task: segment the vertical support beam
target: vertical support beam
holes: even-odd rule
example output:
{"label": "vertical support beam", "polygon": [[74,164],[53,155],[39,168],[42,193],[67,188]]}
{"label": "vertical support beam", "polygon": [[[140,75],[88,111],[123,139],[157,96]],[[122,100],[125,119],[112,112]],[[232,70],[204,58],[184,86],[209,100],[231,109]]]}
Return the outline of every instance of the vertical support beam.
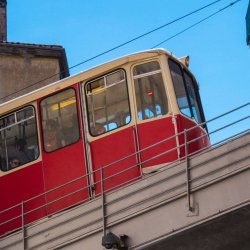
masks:
{"label": "vertical support beam", "polygon": [[24,250],[26,249],[25,240],[25,204],[23,200],[22,203],[22,232],[23,244],[23,248]]}
{"label": "vertical support beam", "polygon": [[187,200],[188,212],[192,212],[193,210],[192,206],[191,205],[190,191],[189,172],[189,163],[188,150],[187,133],[186,128],[184,131],[184,141],[185,153],[186,169],[186,184]]}
{"label": "vertical support beam", "polygon": [[103,217],[103,236],[107,235],[106,234],[106,218],[105,203],[105,195],[104,178],[103,167],[101,167],[101,184],[102,200],[102,211],[103,215],[102,213]]}
{"label": "vertical support beam", "polygon": [[133,127],[133,132],[134,142],[134,146],[136,153],[136,160],[138,165],[140,169],[140,173],[141,177],[143,175],[142,168],[141,159],[140,152],[139,141],[137,127],[136,125],[134,126]]}

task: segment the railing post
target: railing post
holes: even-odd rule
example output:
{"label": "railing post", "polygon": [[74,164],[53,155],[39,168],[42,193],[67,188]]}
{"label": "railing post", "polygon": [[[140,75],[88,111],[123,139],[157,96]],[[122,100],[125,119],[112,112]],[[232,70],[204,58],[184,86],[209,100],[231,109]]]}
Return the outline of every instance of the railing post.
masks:
{"label": "railing post", "polygon": [[136,160],[138,165],[139,165],[141,177],[143,175],[142,168],[141,160],[140,151],[139,142],[138,135],[137,126],[133,126],[133,132],[134,142],[134,146],[136,153]]}
{"label": "railing post", "polygon": [[24,250],[26,249],[25,240],[25,204],[23,200],[21,204],[22,206],[22,232],[23,244],[23,248]]}
{"label": "railing post", "polygon": [[101,186],[102,202],[102,207],[103,223],[103,236],[107,235],[106,234],[106,218],[105,203],[105,195],[104,178],[103,167],[101,167]]}
{"label": "railing post", "polygon": [[187,198],[187,202],[188,210],[189,212],[193,212],[193,209],[191,205],[190,189],[190,185],[189,176],[190,178],[189,171],[189,163],[188,150],[187,133],[186,128],[184,131],[184,143],[185,153],[186,169],[186,186]]}

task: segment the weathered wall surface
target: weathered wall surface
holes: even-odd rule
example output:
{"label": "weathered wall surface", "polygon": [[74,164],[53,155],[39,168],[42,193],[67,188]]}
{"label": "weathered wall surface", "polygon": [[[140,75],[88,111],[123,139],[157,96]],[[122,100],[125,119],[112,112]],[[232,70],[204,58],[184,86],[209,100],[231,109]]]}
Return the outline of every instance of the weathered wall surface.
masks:
{"label": "weathered wall surface", "polygon": [[11,100],[15,96],[20,96],[20,95],[31,91],[47,84],[56,81],[60,79],[60,75],[58,74],[60,71],[60,67],[59,62],[57,58],[33,57],[29,55],[20,56],[8,55],[0,55],[0,98],[3,99],[3,98],[7,100],[10,95],[12,96]]}
{"label": "weathered wall surface", "polygon": [[24,94],[65,77],[69,75],[69,73],[65,51],[63,47],[58,45],[49,45],[8,42],[7,39],[7,12],[6,8],[7,4],[7,0],[0,0],[0,103],[4,102]]}
{"label": "weathered wall surface", "polygon": [[0,103],[3,103],[14,98],[22,95],[56,81],[65,77],[69,76],[69,73],[66,55],[64,48],[58,45],[51,45],[31,44],[23,43],[1,42],[0,40]]}

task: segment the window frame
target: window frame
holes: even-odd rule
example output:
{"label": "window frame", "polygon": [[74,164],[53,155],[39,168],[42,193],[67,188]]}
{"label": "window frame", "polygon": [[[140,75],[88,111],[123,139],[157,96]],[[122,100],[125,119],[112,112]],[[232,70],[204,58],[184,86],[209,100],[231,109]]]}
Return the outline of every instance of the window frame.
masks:
{"label": "window frame", "polygon": [[[175,64],[180,68],[181,72],[182,79],[184,84],[185,93],[187,98],[189,108],[188,106],[188,108],[191,115],[191,117],[186,114],[182,112],[177,102],[177,105],[180,112],[182,114],[190,119],[194,120],[197,124],[203,123],[205,122],[205,118],[201,101],[199,93],[199,88],[197,82],[195,78],[192,74],[188,69],[183,67],[182,65],[171,58],[168,58],[168,62],[171,61],[171,62]],[[188,95],[187,84],[186,79],[184,73],[191,78],[194,92],[197,103],[199,115],[201,120],[200,122],[196,120],[192,107],[190,97],[189,93]],[[169,66],[169,70],[170,74],[174,89],[175,97],[177,101],[177,97],[175,86],[169,63],[168,64]],[[207,131],[207,128],[205,124],[203,126]]]}
{"label": "window frame", "polygon": [[[43,151],[48,154],[52,153],[59,150],[67,147],[77,143],[81,138],[81,130],[79,120],[78,100],[77,96],[77,92],[75,88],[73,87],[69,87],[64,89],[63,89],[59,91],[52,93],[46,96],[41,99],[40,99],[39,103],[40,117],[40,123],[42,138],[42,143],[41,141]],[[43,125],[43,115],[41,103],[46,99],[61,93],[68,90],[73,90],[76,102],[77,121],[78,129],[78,139],[75,141],[71,143],[61,147],[55,149],[50,151],[46,151],[45,147],[45,143]]]}
{"label": "window frame", "polygon": [[[136,120],[140,123],[147,122],[154,119],[159,119],[166,116],[170,114],[169,95],[167,89],[167,88],[164,77],[164,71],[161,62],[158,58],[152,58],[152,59],[144,61],[138,63],[133,65],[131,69],[131,74],[132,82],[134,90],[134,103],[136,114],[135,113]],[[143,114],[142,110],[138,110],[137,100],[136,91],[135,80],[141,79],[145,77],[154,76],[158,74],[160,73],[162,80],[162,82],[166,99],[167,100],[160,99],[165,102],[165,106],[164,109],[166,109],[166,113],[164,114],[154,116],[146,118],[147,119],[140,119],[139,114],[140,112],[142,117],[143,117],[142,112]],[[147,63],[151,63],[152,62],[157,62],[160,68],[149,72],[134,75],[134,68],[137,66],[142,65]],[[155,107],[155,111],[157,114],[157,107],[158,105],[161,109],[162,108],[158,103]],[[145,111],[147,110],[151,112],[154,112],[147,107],[146,107]]]}
{"label": "window frame", "polygon": [[[88,134],[93,137],[95,138],[100,136],[105,135],[116,130],[118,130],[123,127],[126,126],[132,122],[131,105],[130,101],[130,97],[128,83],[128,79],[126,70],[123,68],[118,68],[103,74],[99,75],[98,77],[92,78],[88,80],[81,83],[82,89],[84,90],[85,104],[86,108],[87,120]],[[126,85],[126,89],[128,106],[129,113],[128,113],[130,116],[130,120],[127,124],[126,122],[122,125],[107,131],[101,133],[96,135],[91,133],[91,128],[90,124],[91,122],[89,110],[88,93],[88,84],[89,84],[98,80],[107,78],[108,76],[120,71],[124,72],[124,80]],[[111,84],[106,84],[106,80],[104,80],[104,86],[103,90],[105,90],[117,85],[121,83],[120,82]],[[103,126],[105,126],[111,123],[115,123],[117,124],[115,121],[111,120],[103,124]],[[125,119],[127,116],[126,114]],[[126,119],[123,120],[126,121]]]}
{"label": "window frame", "polygon": [[[193,76],[192,76],[190,72],[189,72],[185,69],[183,69],[183,76],[185,84],[186,90],[187,94],[188,92],[188,97],[190,105],[190,109],[192,113],[192,118],[195,119],[198,124],[202,123],[203,121],[201,111],[201,104],[197,93],[199,92],[198,85],[195,80]],[[195,101],[193,106],[192,103],[190,99],[190,95],[188,91],[187,81],[186,78],[185,74],[186,74],[188,78],[189,76],[192,82],[192,85],[194,93],[196,104]],[[197,121],[194,114],[193,107],[198,109],[198,114],[196,110],[197,116]],[[197,103],[197,108],[196,106]],[[200,119],[200,123],[199,121]]]}
{"label": "window frame", "polygon": [[[36,134],[35,139],[36,137],[37,147],[38,149],[36,158],[30,161],[20,165],[14,168],[3,170],[1,162],[0,163],[0,171],[4,172],[8,172],[12,170],[18,169],[21,167],[23,167],[28,164],[30,165],[33,161],[34,162],[38,160],[41,154],[39,136],[38,126],[37,115],[37,111],[35,106],[31,104],[27,104],[27,105],[15,110],[13,110],[10,112],[0,117],[0,120],[5,118],[14,114],[15,119],[16,123],[12,123],[10,126],[6,126],[2,128],[0,128],[0,132],[3,132],[8,129],[15,126],[25,122],[29,120],[34,118],[35,124],[35,128]],[[33,115],[28,118],[24,119],[20,121],[17,121],[17,113],[28,108],[31,107],[33,111]],[[9,161],[9,156],[8,159]],[[7,153],[8,155],[8,152]]]}

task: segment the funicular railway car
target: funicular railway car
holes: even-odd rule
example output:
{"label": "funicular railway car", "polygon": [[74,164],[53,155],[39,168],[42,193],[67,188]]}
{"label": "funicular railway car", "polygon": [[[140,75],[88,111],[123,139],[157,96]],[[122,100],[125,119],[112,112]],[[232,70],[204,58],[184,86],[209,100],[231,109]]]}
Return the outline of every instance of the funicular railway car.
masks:
{"label": "funicular railway car", "polygon": [[[140,179],[142,175],[147,174],[168,163],[183,158],[186,152],[183,145],[185,139],[190,142],[187,152],[192,153],[209,146],[209,139],[203,122],[205,121],[198,90],[198,86],[194,77],[188,69],[184,59],[178,59],[163,49],[155,49],[126,56],[80,73],[76,75],[59,81],[0,105],[0,122],[0,231],[2,235],[19,228],[24,224],[30,223],[74,205],[94,198],[101,193],[101,175],[105,180],[105,190],[111,190],[132,181]],[[183,130],[187,131],[184,137]]]}

